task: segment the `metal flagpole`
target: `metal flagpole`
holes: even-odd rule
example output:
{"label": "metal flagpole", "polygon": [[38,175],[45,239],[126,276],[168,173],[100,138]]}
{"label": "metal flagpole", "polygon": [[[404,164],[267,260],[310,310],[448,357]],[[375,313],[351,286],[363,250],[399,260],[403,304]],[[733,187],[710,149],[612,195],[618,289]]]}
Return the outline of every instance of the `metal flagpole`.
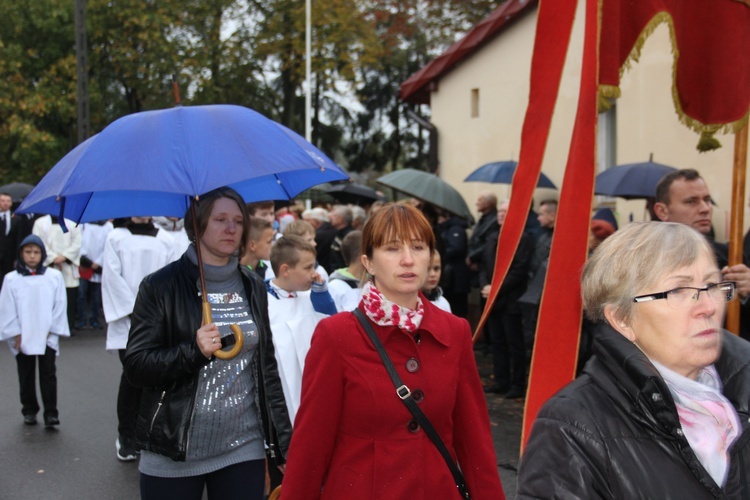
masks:
{"label": "metal flagpole", "polygon": [[311,0],[306,0],[306,55],[306,83],[307,89],[305,97],[305,137],[308,142],[312,142],[311,135],[311,94],[312,90],[311,81]]}

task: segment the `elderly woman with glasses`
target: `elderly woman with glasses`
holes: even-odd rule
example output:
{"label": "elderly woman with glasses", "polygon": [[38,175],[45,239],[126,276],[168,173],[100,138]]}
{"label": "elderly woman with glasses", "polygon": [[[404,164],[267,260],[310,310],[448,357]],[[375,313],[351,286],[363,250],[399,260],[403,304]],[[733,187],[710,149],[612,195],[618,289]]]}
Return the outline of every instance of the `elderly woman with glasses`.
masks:
{"label": "elderly woman with glasses", "polygon": [[596,323],[593,355],[582,375],[546,402],[533,425],[519,471],[518,498],[696,499],[709,498],[750,498],[750,344],[721,328],[727,302],[734,298],[735,284],[722,279],[709,244],[701,234],[682,224],[656,222],[630,224],[603,242],[584,266],[582,281],[583,306],[588,317]]}

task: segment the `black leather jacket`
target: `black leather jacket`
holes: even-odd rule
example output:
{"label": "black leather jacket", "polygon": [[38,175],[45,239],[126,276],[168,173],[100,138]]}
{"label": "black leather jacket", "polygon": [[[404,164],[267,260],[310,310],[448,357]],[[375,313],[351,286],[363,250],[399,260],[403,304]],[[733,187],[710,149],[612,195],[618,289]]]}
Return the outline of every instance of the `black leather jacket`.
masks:
{"label": "black leather jacket", "polygon": [[[187,440],[196,393],[200,369],[211,361],[203,355],[196,343],[196,331],[200,328],[202,316],[198,269],[185,254],[179,260],[146,277],[140,286],[132,317],[132,322],[124,362],[125,373],[131,383],[144,388],[136,428],[136,441],[139,448],[166,456],[178,461],[185,461]],[[266,443],[278,464],[284,463],[292,431],[276,363],[268,317],[267,295],[263,281],[244,266],[239,266],[250,307],[258,329],[259,347],[253,361],[253,372],[256,390],[256,404]]]}
{"label": "black leather jacket", "polygon": [[547,401],[537,416],[519,470],[517,499],[546,498],[585,499],[746,499],[750,498],[750,343],[725,331],[722,352],[715,365],[723,384],[723,394],[737,410],[742,429],[729,451],[730,462],[726,485],[721,489],[700,463],[684,435],[671,393],[656,369],[641,351],[623,336],[607,325],[596,325],[594,355],[585,368],[583,374]]}

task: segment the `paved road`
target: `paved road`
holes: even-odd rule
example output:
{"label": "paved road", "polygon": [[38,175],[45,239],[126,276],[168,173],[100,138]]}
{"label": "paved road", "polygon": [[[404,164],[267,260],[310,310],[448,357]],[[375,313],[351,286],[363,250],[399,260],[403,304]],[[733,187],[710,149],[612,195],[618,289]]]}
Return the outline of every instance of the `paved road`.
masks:
{"label": "paved road", "polygon": [[[59,403],[61,426],[51,431],[41,426],[23,426],[20,409],[15,361],[6,346],[0,345],[0,472],[0,497],[4,500],[102,500],[106,499],[127,500],[139,498],[137,466],[135,462],[123,463],[116,460],[114,443],[116,436],[116,395],[121,369],[118,357],[104,350],[104,330],[78,332],[73,338],[61,340],[61,355],[57,358]],[[500,464],[517,465],[522,406],[520,401],[508,401],[498,396],[488,396],[488,402],[493,428],[493,437]],[[514,496],[516,477],[514,470],[501,466],[500,473],[508,499]],[[488,376],[490,369],[489,356],[477,355],[481,375]]]}

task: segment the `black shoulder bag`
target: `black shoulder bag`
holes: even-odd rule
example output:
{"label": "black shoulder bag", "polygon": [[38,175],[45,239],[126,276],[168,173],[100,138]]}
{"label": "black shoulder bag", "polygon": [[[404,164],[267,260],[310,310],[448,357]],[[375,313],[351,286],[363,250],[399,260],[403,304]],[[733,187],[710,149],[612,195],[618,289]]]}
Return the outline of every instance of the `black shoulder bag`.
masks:
{"label": "black shoulder bag", "polygon": [[376,348],[396,389],[396,393],[434,444],[444,459],[452,474],[461,497],[467,500],[471,498],[462,474],[439,435],[412,397],[410,389],[404,385],[397,372],[385,349],[369,323],[363,312],[357,308],[353,312]]}

